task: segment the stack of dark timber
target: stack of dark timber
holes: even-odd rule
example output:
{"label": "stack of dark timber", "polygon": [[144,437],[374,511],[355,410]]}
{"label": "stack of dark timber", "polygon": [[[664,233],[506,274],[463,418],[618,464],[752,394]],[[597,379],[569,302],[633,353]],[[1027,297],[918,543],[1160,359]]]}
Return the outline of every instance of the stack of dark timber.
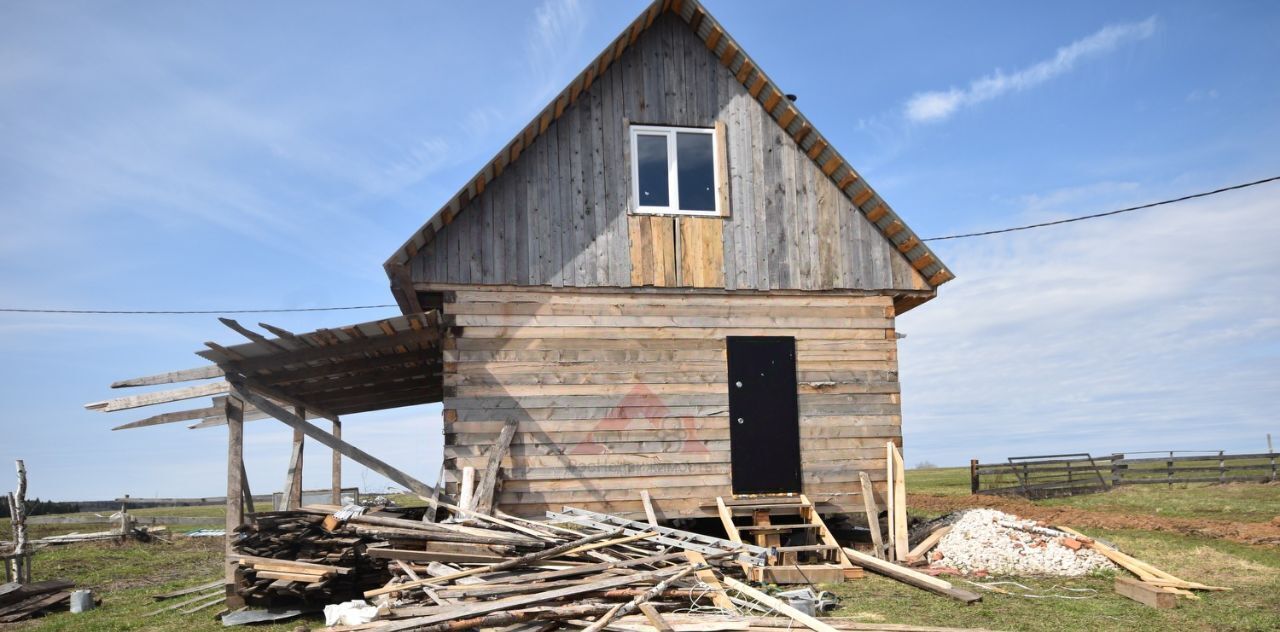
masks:
{"label": "stack of dark timber", "polygon": [[779,628],[805,628],[818,631],[882,628],[813,617],[745,582],[743,569],[762,562],[759,546],[569,508],[546,523],[463,511],[464,521],[424,522],[421,510],[353,512],[330,506],[308,506],[299,510],[259,514],[252,524],[242,529],[230,561],[240,566],[238,591],[251,603],[279,608],[362,600],[377,607],[377,619],[348,629],[390,631],[415,630],[446,631],[512,626],[522,629],[582,628],[594,632],[604,629],[643,632],[680,629],[773,631]]}
{"label": "stack of dark timber", "polygon": [[240,567],[238,592],[248,604],[270,606],[286,603],[327,604],[358,597],[363,590],[379,585],[387,579],[386,562],[364,554],[370,545],[384,542],[378,538],[359,534],[355,525],[343,525],[330,530],[324,529],[325,512],[284,511],[258,514],[252,522],[239,528],[234,551],[229,560]]}
{"label": "stack of dark timber", "polygon": [[72,581],[52,580],[28,584],[10,583],[0,585],[0,624],[4,624],[18,622],[56,610],[67,609],[70,598],[69,590],[75,585]]}

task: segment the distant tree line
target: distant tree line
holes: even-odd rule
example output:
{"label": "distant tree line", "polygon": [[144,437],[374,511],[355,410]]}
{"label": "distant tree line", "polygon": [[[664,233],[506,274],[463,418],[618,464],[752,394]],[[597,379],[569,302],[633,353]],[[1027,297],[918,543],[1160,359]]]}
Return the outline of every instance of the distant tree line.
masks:
{"label": "distant tree line", "polygon": [[[48,501],[37,499],[27,499],[24,504],[26,515],[30,516],[50,514],[75,513],[80,512],[80,504],[72,502],[66,502]],[[0,503],[0,518],[9,518],[10,514],[7,499]],[[5,498],[1,493],[0,498]]]}

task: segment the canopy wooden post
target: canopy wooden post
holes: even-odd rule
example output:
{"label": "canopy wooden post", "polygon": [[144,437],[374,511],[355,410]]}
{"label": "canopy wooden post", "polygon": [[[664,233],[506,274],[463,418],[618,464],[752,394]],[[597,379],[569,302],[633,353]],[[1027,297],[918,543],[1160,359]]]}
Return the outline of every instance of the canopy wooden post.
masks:
{"label": "canopy wooden post", "polygon": [[[233,553],[233,542],[236,529],[242,525],[244,518],[242,499],[244,478],[243,461],[243,423],[244,401],[235,396],[227,396],[224,405],[224,414],[227,420],[228,436],[227,489],[226,495],[225,547],[228,560]],[[238,564],[225,561],[225,592],[228,607],[238,607],[243,605],[243,600],[236,592]]]}
{"label": "canopy wooden post", "polygon": [[[303,452],[305,435],[299,430],[295,428],[293,432],[292,449],[284,487],[279,505],[275,509],[280,510],[296,509],[301,506],[302,479],[303,467]],[[303,406],[294,406],[294,413],[300,418],[305,419],[307,414]]]}
{"label": "canopy wooden post", "polygon": [[[341,471],[342,467],[342,453],[336,448],[332,449],[331,476],[331,491],[332,497],[331,502],[335,505],[342,505],[341,495],[342,483]],[[337,420],[332,420],[332,436],[339,441],[341,441],[341,422]],[[295,432],[301,432],[299,429]]]}

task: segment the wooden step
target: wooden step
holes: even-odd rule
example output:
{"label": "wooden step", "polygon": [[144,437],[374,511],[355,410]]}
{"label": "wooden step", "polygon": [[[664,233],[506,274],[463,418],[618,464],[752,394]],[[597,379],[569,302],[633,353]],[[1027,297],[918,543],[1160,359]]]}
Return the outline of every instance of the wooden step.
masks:
{"label": "wooden step", "polygon": [[727,499],[723,501],[726,506],[733,507],[762,506],[766,505],[791,507],[802,506],[809,506],[801,497],[757,497],[755,498]]}
{"label": "wooden step", "polygon": [[779,553],[796,552],[812,552],[836,550],[841,547],[830,545],[802,545],[800,546],[792,546],[776,547],[776,549]]}
{"label": "wooden step", "polygon": [[778,510],[785,509],[796,510],[809,507],[808,505],[788,503],[772,503],[768,504],[733,505],[728,507],[732,510],[739,513],[744,512],[753,512],[759,510]]}
{"label": "wooden step", "polygon": [[814,524],[777,524],[775,525],[763,525],[741,526],[737,527],[737,531],[744,532],[769,531],[798,530],[818,529],[820,527]]}

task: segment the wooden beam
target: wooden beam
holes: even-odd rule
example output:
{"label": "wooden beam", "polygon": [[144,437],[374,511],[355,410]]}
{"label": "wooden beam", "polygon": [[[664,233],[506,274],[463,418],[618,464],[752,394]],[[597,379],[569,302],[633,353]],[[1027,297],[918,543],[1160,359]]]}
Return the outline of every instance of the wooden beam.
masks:
{"label": "wooden beam", "polygon": [[975,593],[956,588],[949,582],[887,561],[883,561],[847,547],[843,551],[855,562],[873,572],[934,593],[956,599],[966,603],[981,601],[981,596]]}
{"label": "wooden beam", "polygon": [[[725,592],[723,587],[717,578],[713,570],[707,568],[696,572],[697,578],[713,590],[710,596],[715,605],[729,613],[736,614],[737,609],[733,601]],[[690,563],[700,566],[707,565],[707,560],[701,552],[689,550],[684,550],[683,554]]]}
{"label": "wooden beam", "polygon": [[326,409],[301,400],[279,389],[261,383],[255,380],[246,380],[241,383],[249,389],[271,400],[273,405],[277,402],[281,402],[294,406],[301,406],[318,416],[333,421],[338,421],[338,415]]}
{"label": "wooden beam", "polygon": [[234,392],[245,400],[289,426],[300,430],[307,436],[366,467],[409,489],[415,494],[429,496],[434,493],[434,488],[424,483],[383,461],[302,419],[241,384],[233,385]]}
{"label": "wooden beam", "polygon": [[1153,608],[1162,609],[1171,609],[1177,607],[1178,592],[1172,589],[1158,586],[1128,577],[1115,577],[1114,590],[1118,594]]}
{"label": "wooden beam", "polygon": [[875,557],[879,559],[885,559],[885,549],[879,521],[879,510],[874,495],[874,489],[869,476],[866,472],[859,472],[863,501],[869,529],[871,533],[874,549]]}
{"label": "wooden beam", "polygon": [[83,405],[87,409],[108,412],[142,407],[157,404],[167,403],[207,396],[225,394],[230,389],[225,381],[206,384],[165,391],[161,391],[95,402]]}
{"label": "wooden beam", "polygon": [[226,397],[216,397],[212,406],[204,408],[158,414],[141,420],[114,427],[112,430],[124,430],[206,418],[213,416],[221,416],[225,408],[223,402]]}
{"label": "wooden beam", "polygon": [[786,616],[816,632],[836,632],[836,628],[798,610],[788,604],[731,577],[725,575],[724,583],[730,587]]}
{"label": "wooden beam", "polygon": [[655,511],[651,499],[650,494],[647,489],[640,489],[639,493],[646,515],[648,521],[651,526],[659,526]]}
{"label": "wooden beam", "polygon": [[215,364],[200,367],[123,380],[112,383],[111,388],[121,388],[164,384],[205,379],[220,378],[224,376],[223,370]]}
{"label": "wooden beam", "polygon": [[497,438],[489,451],[487,464],[477,487],[474,503],[476,513],[491,514],[495,504],[494,498],[500,472],[500,466],[503,459],[506,455],[518,425],[518,420],[509,417],[505,423]]}
{"label": "wooden beam", "polygon": [[[342,505],[342,498],[341,494],[342,486],[342,454],[338,449],[334,448],[331,455],[331,500],[334,505]],[[331,422],[332,435],[336,440],[341,441],[342,427],[340,420],[334,418]],[[435,493],[439,493],[438,488]]]}
{"label": "wooden beam", "polygon": [[[236,529],[242,525],[244,520],[242,500],[243,474],[241,467],[243,455],[243,417],[244,401],[235,395],[225,399],[224,414],[228,421],[228,447],[225,534],[225,553],[229,556],[233,554],[233,538]],[[243,599],[235,593],[238,565],[224,561],[225,569],[224,586],[228,608],[243,605]]]}
{"label": "wooden beam", "polygon": [[475,490],[475,468],[471,466],[464,466],[462,472],[458,497],[458,505],[466,509],[474,510]]}

